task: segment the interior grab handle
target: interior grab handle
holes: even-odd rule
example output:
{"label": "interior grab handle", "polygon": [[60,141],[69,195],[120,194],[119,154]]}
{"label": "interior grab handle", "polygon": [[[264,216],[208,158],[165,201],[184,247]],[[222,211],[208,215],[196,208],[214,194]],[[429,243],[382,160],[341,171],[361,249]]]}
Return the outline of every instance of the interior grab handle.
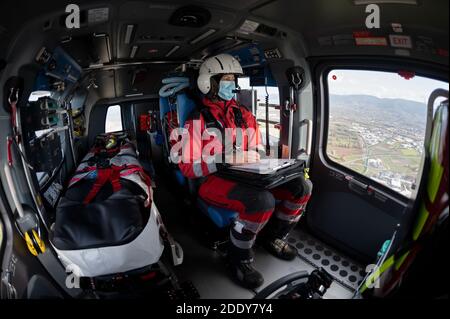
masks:
{"label": "interior grab handle", "polygon": [[347,176],[346,178],[348,181],[348,185],[349,189],[359,194],[363,195],[367,194],[369,189],[369,185],[362,182],[358,180],[351,176]]}
{"label": "interior grab handle", "polygon": [[308,119],[305,119],[301,121],[301,126],[306,125],[307,132],[306,141],[306,153],[309,157],[311,155],[312,145],[312,128],[313,130],[312,124],[313,124],[312,120]]}

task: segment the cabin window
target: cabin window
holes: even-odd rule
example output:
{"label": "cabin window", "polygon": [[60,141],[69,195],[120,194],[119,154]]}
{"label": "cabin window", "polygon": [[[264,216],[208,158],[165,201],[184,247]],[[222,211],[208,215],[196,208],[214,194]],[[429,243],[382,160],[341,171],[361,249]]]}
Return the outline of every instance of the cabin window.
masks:
{"label": "cabin window", "polygon": [[278,145],[280,134],[280,111],[279,106],[280,100],[278,87],[272,86],[250,86],[250,81],[248,77],[242,77],[238,78],[238,86],[244,90],[252,90],[256,92],[256,103],[255,107],[256,111],[255,114],[260,130],[263,140],[265,140],[266,133],[266,114],[265,103],[266,95],[268,95],[269,111],[269,137],[271,145]]}
{"label": "cabin window", "polygon": [[119,105],[108,106],[105,123],[105,133],[115,132],[124,130],[123,129],[122,122],[121,110],[121,106]]}
{"label": "cabin window", "polygon": [[329,159],[343,166],[369,178],[407,197],[411,197],[415,188],[419,181],[424,149],[424,140],[426,125],[427,101],[432,91],[438,88],[444,88],[448,90],[448,83],[418,76],[407,79],[394,72],[389,72],[362,70],[337,69],[329,72],[327,76],[329,99],[329,121],[326,153]]}

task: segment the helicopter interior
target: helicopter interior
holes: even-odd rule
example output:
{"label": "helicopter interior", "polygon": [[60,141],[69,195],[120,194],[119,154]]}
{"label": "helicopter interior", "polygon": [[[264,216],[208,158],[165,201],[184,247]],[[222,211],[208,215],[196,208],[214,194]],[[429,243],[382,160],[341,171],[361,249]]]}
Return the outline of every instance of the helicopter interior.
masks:
{"label": "helicopter interior", "polygon": [[[65,11],[69,1],[50,2],[17,0],[12,4],[0,3],[0,101],[5,107],[0,108],[0,174],[1,180],[0,257],[3,283],[9,282],[8,295],[20,298],[73,297],[89,298],[98,294],[87,289],[67,289],[65,266],[76,259],[74,251],[101,245],[127,249],[127,259],[134,261],[138,254],[152,256],[133,265],[137,268],[156,263],[161,254],[168,262],[162,267],[166,273],[177,275],[174,286],[183,288],[188,298],[223,299],[252,299],[279,279],[301,271],[311,273],[322,268],[332,280],[321,297],[328,299],[350,299],[358,295],[374,264],[382,263],[388,252],[401,251],[414,229],[429,176],[437,176],[426,151],[437,128],[448,128],[448,1],[385,1],[380,4],[381,26],[368,30],[366,6],[374,1],[223,0],[219,1],[78,1],[80,26],[68,28],[71,12]],[[198,103],[196,82],[199,67],[204,60],[219,53],[228,53],[237,58],[245,73],[237,79],[236,99],[254,114],[261,128],[263,142],[278,153],[277,157],[301,160],[314,187],[312,198],[298,225],[286,239],[299,250],[294,261],[283,261],[272,256],[257,244],[255,248],[255,266],[266,279],[259,289],[246,289],[235,283],[226,273],[224,254],[229,224],[235,214],[199,201],[191,183],[169,159],[170,147],[168,125],[181,126]],[[76,184],[87,188],[74,195],[72,181],[100,146],[109,150],[108,143],[119,143],[123,138],[130,146],[137,180],[128,179],[120,190],[151,199],[151,204],[130,197],[108,207],[106,212],[93,201],[92,211],[108,220],[108,211],[120,206],[127,217],[113,215],[123,222],[112,234],[89,214],[73,219],[70,214],[80,214],[81,206],[64,211],[69,199],[84,198],[95,181],[83,181]],[[127,247],[143,236],[128,232],[133,226],[129,219],[144,225],[154,218],[156,224],[163,225],[163,240],[147,237],[146,241],[155,241],[165,250]],[[26,228],[31,216],[38,231],[37,257],[29,251]],[[170,78],[179,78],[183,88],[165,95],[160,90]],[[83,277],[112,275],[108,271],[101,273],[102,265],[93,263]],[[73,231],[83,222],[95,228],[95,238],[86,239],[83,234],[90,230]],[[441,198],[447,196],[439,215],[448,215],[448,179]],[[446,142],[439,144],[448,162],[448,130]],[[16,272],[12,279],[4,277],[13,262]],[[445,181],[438,180],[436,194],[440,194]],[[372,290],[384,297],[384,286]],[[70,245],[69,237],[74,242],[83,238],[86,242]],[[101,262],[111,265],[116,263],[106,257]],[[39,239],[47,249],[39,253]],[[123,263],[117,268],[129,270],[131,266]],[[299,77],[299,83],[292,82],[291,74]],[[376,89],[384,82],[387,91]]]}

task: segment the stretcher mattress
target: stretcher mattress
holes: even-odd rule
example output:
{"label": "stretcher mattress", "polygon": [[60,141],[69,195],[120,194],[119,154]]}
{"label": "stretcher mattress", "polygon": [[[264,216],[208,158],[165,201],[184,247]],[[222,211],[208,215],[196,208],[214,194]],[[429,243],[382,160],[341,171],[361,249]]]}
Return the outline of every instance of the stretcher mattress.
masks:
{"label": "stretcher mattress", "polygon": [[159,229],[161,225],[158,211],[152,200],[152,192],[149,179],[138,160],[134,145],[127,140],[113,153],[107,153],[95,147],[85,156],[68,185],[67,189],[56,210],[55,222],[52,228],[51,242],[57,252],[62,263],[71,269],[75,269],[80,276],[93,277],[124,272],[157,263],[163,251],[163,245]]}

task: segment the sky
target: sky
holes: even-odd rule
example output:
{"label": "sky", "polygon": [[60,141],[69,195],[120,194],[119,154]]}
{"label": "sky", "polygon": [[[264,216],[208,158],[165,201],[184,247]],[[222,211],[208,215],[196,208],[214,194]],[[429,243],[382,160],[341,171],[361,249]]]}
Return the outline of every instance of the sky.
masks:
{"label": "sky", "polygon": [[[396,73],[376,71],[350,70],[333,70],[328,77],[330,94],[347,95],[370,95],[382,98],[399,98],[418,102],[426,104],[431,92],[438,88],[449,90],[448,83],[417,76],[409,80],[404,79]],[[272,87],[268,87],[269,99],[270,103],[279,104],[279,99],[278,88]],[[253,87],[257,92],[258,99],[263,102],[266,94],[264,87]],[[242,89],[249,89],[249,78],[239,78],[239,84]],[[336,76],[335,80],[332,76]]]}
{"label": "sky", "polygon": [[120,131],[122,130],[121,108],[120,105],[119,105],[108,106],[106,121],[105,122],[105,133]]}
{"label": "sky", "polygon": [[334,70],[329,73],[328,78],[329,88],[330,94],[346,95],[359,94],[370,95],[382,98],[399,98],[418,102],[426,104],[429,96],[434,89],[439,88],[449,89],[448,83],[417,76],[409,80],[404,79],[396,73],[375,71],[351,70]]}

